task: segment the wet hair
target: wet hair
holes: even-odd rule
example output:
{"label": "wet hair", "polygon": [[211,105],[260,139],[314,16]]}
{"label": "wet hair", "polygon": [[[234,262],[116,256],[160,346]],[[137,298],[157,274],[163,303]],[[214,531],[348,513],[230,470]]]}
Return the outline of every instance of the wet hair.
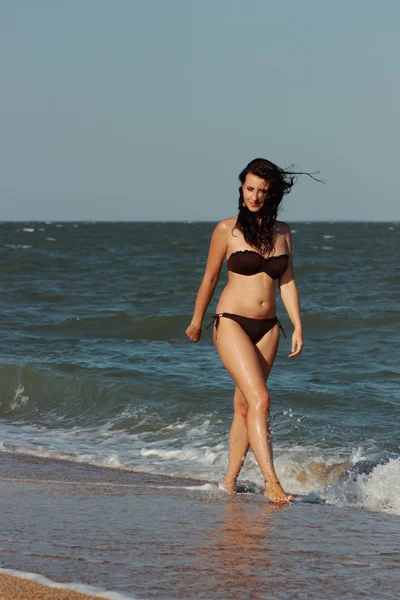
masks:
{"label": "wet hair", "polygon": [[[274,234],[273,229],[283,197],[290,192],[299,175],[305,174],[322,183],[325,182],[312,176],[316,173],[308,173],[301,171],[293,171],[294,165],[284,170],[266,159],[256,158],[250,162],[239,175],[239,179],[242,184],[239,189],[239,212],[234,229],[241,231],[246,242],[263,253],[268,255],[274,248]],[[242,187],[248,174],[253,174],[265,180],[269,185],[266,199],[263,206],[257,213],[253,213],[245,206]]]}

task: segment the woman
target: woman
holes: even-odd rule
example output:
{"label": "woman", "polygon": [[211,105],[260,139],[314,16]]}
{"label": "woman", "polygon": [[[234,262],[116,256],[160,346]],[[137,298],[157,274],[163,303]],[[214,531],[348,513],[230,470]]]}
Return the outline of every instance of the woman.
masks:
{"label": "woman", "polygon": [[214,317],[214,342],[223,364],[235,381],[234,414],[231,429],[228,468],[225,484],[226,490],[234,494],[238,475],[250,446],[265,479],[265,497],[273,503],[287,504],[293,497],[285,493],[274,470],[269,408],[270,396],[266,383],[278,349],[280,324],[276,316],[275,282],[278,281],[281,297],[294,328],[289,359],[298,356],[303,349],[303,336],[298,293],[293,272],[291,231],[287,224],[277,220],[278,209],[284,195],[289,193],[298,172],[285,171],[265,159],[254,159],[239,175],[240,183],[239,214],[218,223],[212,235],[205,273],[197,295],[193,317],[186,333],[195,344],[200,338],[203,318],[218,281],[223,261],[226,256],[228,268],[228,282],[220,297]]}

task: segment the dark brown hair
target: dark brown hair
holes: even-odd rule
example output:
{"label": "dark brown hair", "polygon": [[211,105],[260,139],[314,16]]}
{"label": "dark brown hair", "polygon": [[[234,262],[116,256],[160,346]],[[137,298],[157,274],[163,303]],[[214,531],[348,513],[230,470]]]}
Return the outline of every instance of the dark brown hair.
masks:
{"label": "dark brown hair", "polygon": [[[249,245],[259,250],[264,254],[268,254],[273,250],[274,244],[273,228],[275,223],[283,196],[289,193],[296,180],[298,175],[305,174],[322,183],[323,181],[313,177],[314,173],[307,173],[300,171],[293,171],[291,166],[287,169],[283,169],[266,159],[260,158],[256,158],[250,162],[240,174],[239,179],[242,184],[239,189],[239,212],[235,228],[242,232],[245,240]],[[267,181],[269,185],[267,197],[262,208],[256,214],[249,211],[247,207],[243,205],[243,196],[242,185],[244,184],[246,177],[249,173],[257,176]]]}

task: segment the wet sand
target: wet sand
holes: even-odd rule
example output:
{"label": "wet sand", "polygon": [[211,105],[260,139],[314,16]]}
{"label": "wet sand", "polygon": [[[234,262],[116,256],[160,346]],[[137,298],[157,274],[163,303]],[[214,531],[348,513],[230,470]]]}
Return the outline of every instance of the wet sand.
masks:
{"label": "wet sand", "polygon": [[281,600],[324,598],[325,599],[392,598],[397,585],[398,553],[397,533],[400,517],[326,505],[299,503],[281,508],[266,502],[261,492],[228,496],[214,488],[197,481],[116,470],[63,461],[0,453],[0,562],[2,567],[26,572],[39,573],[54,581],[66,583],[80,583],[118,592],[131,598],[172,600],[205,597],[212,599],[242,598],[255,600],[269,598]]}

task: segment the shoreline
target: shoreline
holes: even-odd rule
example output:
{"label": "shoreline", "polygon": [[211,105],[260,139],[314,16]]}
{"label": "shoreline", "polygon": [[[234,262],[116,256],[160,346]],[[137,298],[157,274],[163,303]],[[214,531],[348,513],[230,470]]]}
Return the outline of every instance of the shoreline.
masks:
{"label": "shoreline", "polygon": [[[265,600],[271,589],[271,580],[280,590],[279,600],[289,600],[303,591],[310,598],[361,600],[367,595],[391,600],[396,580],[398,553],[396,530],[400,517],[325,504],[298,502],[284,508],[267,502],[259,490],[245,491],[231,496],[192,479],[130,472],[53,459],[17,454],[0,453],[0,543],[1,547],[0,600],[87,600],[95,598],[115,600],[168,598],[172,600],[206,597],[212,600],[222,600],[241,596],[246,581],[247,598]],[[332,574],[342,572],[340,579]]]}

